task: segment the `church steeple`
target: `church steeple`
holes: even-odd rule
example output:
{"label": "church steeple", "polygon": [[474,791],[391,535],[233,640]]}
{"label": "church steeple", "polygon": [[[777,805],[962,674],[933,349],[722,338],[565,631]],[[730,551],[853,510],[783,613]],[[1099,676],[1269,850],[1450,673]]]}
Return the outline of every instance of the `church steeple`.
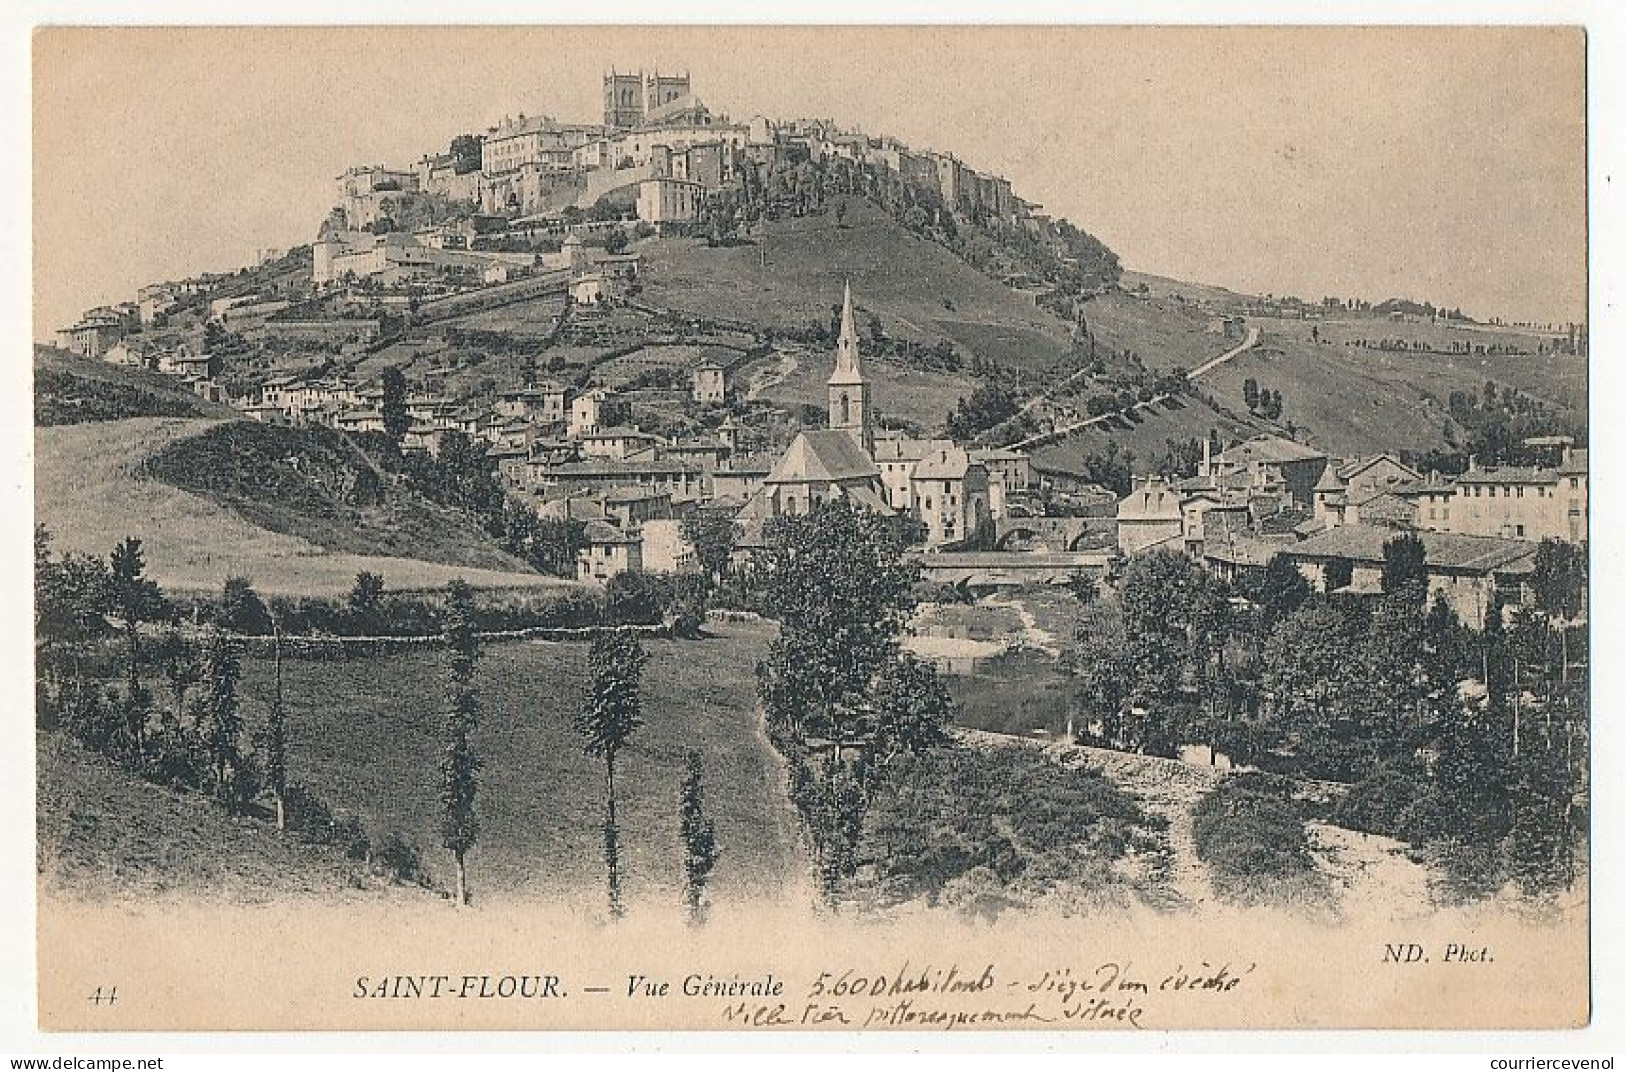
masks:
{"label": "church steeple", "polygon": [[828,382],[831,386],[865,383],[860,364],[858,348],[858,340],[849,279],[845,285],[840,332],[837,345],[835,368]]}
{"label": "church steeple", "polygon": [[873,455],[873,437],[869,398],[869,387],[861,368],[858,349],[858,338],[850,286],[849,280],[845,285],[840,333],[837,345],[834,371],[828,381],[829,409],[829,428],[846,431],[868,455]]}

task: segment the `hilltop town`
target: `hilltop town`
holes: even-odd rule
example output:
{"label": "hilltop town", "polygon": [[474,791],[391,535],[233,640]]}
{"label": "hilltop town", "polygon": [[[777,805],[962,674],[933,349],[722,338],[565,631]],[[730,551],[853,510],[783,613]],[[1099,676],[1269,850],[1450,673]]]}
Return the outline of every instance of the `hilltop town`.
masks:
{"label": "hilltop town", "polygon": [[[209,783],[141,736],[170,717],[142,698],[139,638],[250,645],[255,711],[282,711],[284,641],[306,717],[343,761],[315,775],[336,795],[383,749],[427,770],[439,745],[392,707],[439,689],[425,649],[474,636],[474,617],[452,622],[465,580],[482,595],[482,636],[529,642],[490,689],[502,720],[541,705],[490,793],[518,811],[522,787],[561,778],[570,799],[597,792],[599,772],[564,767],[565,701],[530,686],[581,677],[578,641],[647,637],[669,721],[651,762],[666,776],[683,748],[703,749],[731,796],[722,829],[756,877],[797,872],[807,827],[829,898],[1042,903],[1095,881],[1149,903],[1201,904],[1214,890],[1243,903],[1280,875],[1238,874],[1206,808],[1274,808],[1296,840],[1279,874],[1369,872],[1570,889],[1587,730],[1584,571],[1589,532],[1585,325],[1484,322],[1422,300],[1248,295],[1126,271],[1101,241],[955,156],[825,120],[730,117],[709,107],[685,73],[606,72],[601,122],[514,115],[405,164],[359,163],[335,177],[334,206],[305,242],[232,272],[150,283],[124,303],[89,310],[35,357],[42,486],[36,568],[56,584],[50,722],[154,781]],[[1543,816],[1533,850],[1501,811],[1463,818],[1444,806],[1451,749],[1480,748]],[[597,846],[505,827],[492,848],[499,881],[523,889],[543,857],[569,876]],[[76,607],[115,542],[125,573],[134,562],[178,603],[143,619],[140,600]],[[75,645],[109,643],[116,620],[130,638],[127,694],[86,692]],[[421,785],[374,784],[377,823],[428,840]],[[884,744],[913,755],[908,792],[869,798],[867,755]],[[789,613],[809,592],[869,614]],[[886,633],[860,658],[835,650],[869,628]],[[329,694],[355,702],[355,731],[334,724]],[[127,718],[123,730],[85,734],[96,718]],[[1460,834],[1506,848],[1470,857]]]}
{"label": "hilltop town", "polygon": [[[1204,435],[1181,473],[1139,475],[1115,491],[1074,468],[1032,463],[1032,450],[1187,392],[1207,369],[1156,377],[1125,397],[1089,396],[1087,410],[1050,388],[1033,395],[1007,427],[960,441],[876,426],[894,399],[878,398],[863,372],[860,333],[849,286],[830,325],[794,342],[832,345],[834,361],[824,413],[786,412],[749,401],[760,369],[795,343],[760,325],[671,313],[643,302],[644,249],[665,236],[698,236],[718,244],[755,234],[766,251],[775,218],[846,210],[845,195],[869,195],[929,234],[957,226],[1001,238],[980,268],[1012,292],[1086,327],[1089,295],[1118,286],[1114,257],[1085,263],[1086,236],[1015,194],[1006,178],[977,172],[955,157],[818,121],[731,120],[709,109],[684,74],[606,73],[602,124],[518,114],[403,168],[359,164],[337,178],[336,205],[309,248],[266,252],[253,270],[145,286],[131,303],[92,310],[59,335],[65,350],[163,373],[259,422],[389,435],[404,450],[437,454],[447,434],[478,442],[513,497],[541,515],[585,522],[575,575],[600,582],[620,571],[680,572],[693,564],[677,520],[693,510],[724,512],[743,522],[742,555],[761,519],[839,496],[913,520],[933,578],[978,586],[1099,573],[1115,556],[1174,545],[1231,578],[1283,555],[1311,572],[1328,557],[1360,563],[1353,585],[1366,584],[1388,529],[1449,533],[1433,545],[1450,596],[1467,617],[1480,618],[1492,588],[1512,594],[1540,539],[1585,540],[1585,451],[1568,436],[1531,437],[1519,466],[1478,466],[1447,476],[1385,450],[1334,458],[1296,434]],[[1224,327],[1220,339],[1239,343],[1248,317],[1318,320],[1343,303],[1270,298],[1204,305]],[[1388,334],[1405,322],[1461,323],[1464,316],[1419,302],[1350,303]],[[1550,352],[1585,352],[1584,326],[1567,325],[1550,337]],[[414,371],[403,399],[386,400],[385,367]],[[620,350],[650,359],[632,376],[603,375]],[[472,379],[483,350],[505,358],[503,371]],[[504,309],[540,310],[515,332],[496,318]],[[1494,341],[1489,352],[1521,353],[1516,342]]]}

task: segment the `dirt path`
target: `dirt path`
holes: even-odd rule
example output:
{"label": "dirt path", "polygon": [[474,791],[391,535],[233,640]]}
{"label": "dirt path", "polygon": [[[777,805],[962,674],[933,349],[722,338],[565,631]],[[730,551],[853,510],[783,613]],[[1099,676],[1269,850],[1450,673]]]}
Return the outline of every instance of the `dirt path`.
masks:
{"label": "dirt path", "polygon": [[1187,380],[1193,381],[1204,374],[1236,357],[1257,345],[1260,337],[1260,329],[1255,326],[1251,326],[1245,339],[1235,347],[1197,367],[1187,374]]}
{"label": "dirt path", "polygon": [[746,392],[746,401],[755,401],[764,392],[780,384],[799,369],[800,362],[798,357],[794,352],[776,351],[779,361],[775,366],[752,375],[751,383]]}

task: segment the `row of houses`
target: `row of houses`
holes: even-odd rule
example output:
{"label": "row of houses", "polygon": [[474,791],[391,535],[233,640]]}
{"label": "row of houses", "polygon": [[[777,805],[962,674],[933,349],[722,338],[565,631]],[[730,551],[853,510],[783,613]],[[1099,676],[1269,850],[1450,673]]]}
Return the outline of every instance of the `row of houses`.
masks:
{"label": "row of houses", "polygon": [[1265,568],[1278,554],[1295,563],[1309,580],[1324,586],[1327,562],[1342,558],[1354,567],[1349,594],[1376,592],[1383,562],[1383,545],[1398,532],[1416,532],[1424,541],[1431,588],[1445,597],[1464,620],[1478,626],[1495,595],[1507,603],[1521,603],[1539,542],[1550,538],[1579,544],[1588,541],[1587,451],[1562,436],[1532,440],[1526,445],[1548,455],[1548,464],[1532,466],[1480,466],[1474,458],[1459,477],[1423,474],[1390,453],[1339,459],[1281,437],[1261,436],[1241,442],[1215,456],[1206,450],[1199,473],[1188,479],[1139,478],[1117,507],[1117,545],[1126,556],[1156,549],[1181,550],[1208,563],[1217,573],[1230,579]]}

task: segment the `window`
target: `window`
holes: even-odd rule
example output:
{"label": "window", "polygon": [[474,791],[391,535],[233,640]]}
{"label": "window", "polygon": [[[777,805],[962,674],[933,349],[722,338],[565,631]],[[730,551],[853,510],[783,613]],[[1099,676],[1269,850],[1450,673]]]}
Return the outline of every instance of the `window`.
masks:
{"label": "window", "polygon": [[841,407],[841,423],[844,425],[850,423],[850,402],[849,397],[846,393],[842,393],[840,401]]}
{"label": "window", "polygon": [[1579,477],[1570,477],[1570,486],[1571,490],[1577,490],[1579,487]]}
{"label": "window", "polygon": [[1524,494],[1524,487],[1520,485],[1516,490],[1516,497],[1522,498]]}
{"label": "window", "polygon": [[1520,524],[1515,526],[1515,533],[1517,537],[1522,538],[1525,534],[1525,526]]}

